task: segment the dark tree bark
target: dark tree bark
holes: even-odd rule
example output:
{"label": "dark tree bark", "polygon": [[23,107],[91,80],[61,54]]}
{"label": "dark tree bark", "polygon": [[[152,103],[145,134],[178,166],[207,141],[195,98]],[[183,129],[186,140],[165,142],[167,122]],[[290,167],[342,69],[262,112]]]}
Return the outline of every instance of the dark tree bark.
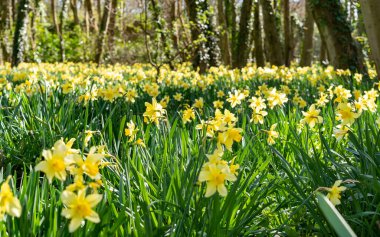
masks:
{"label": "dark tree bark", "polygon": [[273,65],[284,65],[284,59],[282,47],[280,39],[279,32],[276,21],[276,17],[272,8],[270,0],[259,0],[262,7],[264,25],[265,41],[267,46],[266,49],[268,51],[268,55],[267,60]]}
{"label": "dark tree bark", "polygon": [[308,5],[308,1],[305,4],[305,14],[304,31],[304,35],[302,49],[301,53],[300,66],[311,66],[313,54],[313,43],[314,25],[314,21]]}
{"label": "dark tree bark", "polygon": [[219,49],[216,36],[212,22],[212,17],[210,13],[209,5],[207,0],[201,2],[197,0],[186,0],[187,9],[189,20],[193,23],[191,29],[191,37],[193,42],[199,41],[193,60],[193,65],[195,68],[199,67],[201,73],[205,72],[209,67],[216,66],[219,64]]}
{"label": "dark tree bark", "polygon": [[230,44],[231,64],[232,64],[233,56],[235,52],[236,47],[232,47],[237,44],[237,32],[236,13],[236,9],[235,4],[236,0],[224,0],[225,9],[226,23],[228,31],[229,38]]}
{"label": "dark tree bark", "polygon": [[360,0],[363,15],[365,28],[367,33],[369,43],[371,50],[371,56],[375,62],[378,78],[380,78],[380,1],[376,0]]}
{"label": "dark tree bark", "polygon": [[291,41],[290,22],[290,17],[289,0],[283,0],[284,14],[283,13],[284,29],[284,54],[285,64],[286,66],[290,66],[291,56]]}
{"label": "dark tree bark", "polygon": [[13,67],[17,67],[24,59],[25,48],[27,44],[27,30],[28,20],[29,4],[29,0],[20,0],[19,4],[15,29],[13,41],[12,66]]}
{"label": "dark tree bark", "polygon": [[223,0],[218,0],[217,5],[218,3],[218,23],[221,29],[220,35],[219,46],[220,44],[222,62],[226,65],[231,66],[231,54],[230,47],[229,33],[227,25],[227,21],[225,13],[224,2]]}
{"label": "dark tree bark", "polygon": [[241,11],[239,26],[239,30],[236,48],[234,51],[235,52],[234,57],[233,63],[234,67],[241,68],[245,66],[247,64],[250,50],[249,32],[249,23],[251,18],[252,6],[252,0],[244,0],[242,4]]}
{"label": "dark tree bark", "polygon": [[330,61],[335,68],[344,69],[348,69],[362,73],[366,73],[366,68],[363,61],[363,57],[358,44],[352,37],[349,23],[348,23],[339,0],[314,1],[308,0],[313,17],[318,27],[320,33],[326,44]]}
{"label": "dark tree bark", "polygon": [[258,2],[254,2],[254,28],[252,32],[253,32],[254,50],[255,57],[257,66],[260,67],[264,67],[265,65],[264,55],[262,41],[262,36],[261,31],[262,33],[260,18],[260,7]]}
{"label": "dark tree bark", "polygon": [[325,62],[329,60],[328,56],[328,52],[327,51],[325,42],[323,42],[323,39],[321,39],[320,50],[319,60],[321,64],[325,64]]}
{"label": "dark tree bark", "polygon": [[111,0],[106,0],[105,2],[102,19],[99,31],[99,33],[97,41],[97,52],[95,56],[95,61],[97,64],[101,64],[103,55],[104,47],[104,42],[107,34],[109,22],[110,14],[110,9],[112,8],[112,4]]}

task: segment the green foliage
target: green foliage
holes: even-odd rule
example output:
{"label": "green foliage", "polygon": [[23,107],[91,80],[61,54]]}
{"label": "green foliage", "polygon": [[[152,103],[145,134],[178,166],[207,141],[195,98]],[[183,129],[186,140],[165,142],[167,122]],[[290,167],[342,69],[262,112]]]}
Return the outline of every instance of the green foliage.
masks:
{"label": "green foliage", "polygon": [[[318,194],[319,202],[315,201],[315,190],[321,187],[330,187],[338,179],[359,181],[347,185],[347,190],[342,193],[341,204],[336,207],[355,233],[361,236],[376,236],[378,231],[375,223],[379,220],[380,180],[380,131],[375,122],[378,112],[364,111],[352,126],[347,138],[340,141],[332,137],[336,122],[335,105],[331,99],[322,110],[324,123],[314,128],[306,126],[298,132],[297,126],[302,117],[301,108],[292,102],[269,111],[263,125],[250,122],[251,112],[248,100],[233,109],[227,101],[224,106],[239,117],[236,127],[244,128],[244,138],[242,142],[233,146],[234,153],[225,151],[225,159],[240,164],[239,174],[236,181],[228,185],[228,194],[225,198],[215,195],[210,198],[204,198],[205,187],[197,183],[199,173],[203,164],[216,146],[216,142],[194,127],[203,119],[207,120],[216,113],[211,103],[218,99],[216,91],[221,90],[228,94],[232,88],[248,89],[252,97],[260,85],[280,88],[287,80],[277,75],[285,71],[292,74],[292,81],[285,84],[293,89],[288,99],[294,98],[295,90],[310,104],[314,103],[318,93],[314,78],[323,86],[344,84],[344,78],[335,74],[327,74],[319,67],[315,67],[304,74],[297,74],[295,70],[279,69],[277,74],[269,74],[269,70],[248,76],[235,71],[209,73],[203,77],[187,68],[179,74],[164,75],[162,79],[181,77],[184,83],[203,83],[207,79],[215,81],[204,89],[194,86],[185,89],[166,81],[160,83],[160,100],[165,94],[171,97],[180,90],[185,98],[183,102],[177,102],[172,99],[167,109],[167,119],[158,126],[143,123],[144,103],[152,99],[143,89],[145,85],[156,81],[153,69],[148,66],[102,68],[81,64],[66,64],[34,74],[30,71],[24,82],[36,75],[38,88],[46,88],[53,80],[59,86],[30,95],[19,91],[21,82],[12,84],[14,89],[8,90],[4,85],[0,99],[0,156],[2,167],[0,180],[4,180],[8,175],[13,175],[13,189],[22,204],[23,211],[20,219],[7,216],[6,221],[0,223],[1,236],[70,236],[67,230],[69,221],[60,215],[63,207],[60,196],[66,185],[72,182],[71,177],[63,183],[56,180],[50,185],[42,174],[34,170],[35,165],[42,160],[41,151],[53,146],[54,142],[62,138],[77,138],[74,147],[89,152],[82,146],[86,130],[98,131],[90,141],[90,146],[104,144],[112,156],[106,159],[112,164],[102,170],[104,200],[95,208],[102,220],[98,225],[88,222],[74,233],[74,236],[269,236],[277,234],[281,236],[334,236],[334,229],[329,226],[322,214],[326,211],[336,219],[342,220],[327,201]],[[88,92],[75,89],[68,93],[63,93],[63,83],[79,78],[77,86],[89,78],[88,85],[101,87],[97,82],[100,78],[107,79],[108,86],[118,84],[136,87],[139,96],[135,103],[127,102],[124,94],[111,102],[101,97],[86,104],[77,102],[81,94]],[[206,105],[197,112],[196,120],[188,124],[182,124],[180,115],[184,103],[193,104],[194,100],[202,96]],[[127,121],[134,121],[147,148],[132,144],[124,134]],[[277,130],[280,136],[274,145],[268,145],[266,131],[273,123],[278,123]],[[2,85],[12,81],[17,70],[0,68],[0,79],[6,78]],[[369,89],[355,83],[357,89]],[[142,80],[136,86],[132,80]],[[147,78],[139,78],[142,71]],[[79,45],[75,39],[71,45]],[[317,207],[324,204],[321,211]],[[330,76],[332,80],[323,79]]]}

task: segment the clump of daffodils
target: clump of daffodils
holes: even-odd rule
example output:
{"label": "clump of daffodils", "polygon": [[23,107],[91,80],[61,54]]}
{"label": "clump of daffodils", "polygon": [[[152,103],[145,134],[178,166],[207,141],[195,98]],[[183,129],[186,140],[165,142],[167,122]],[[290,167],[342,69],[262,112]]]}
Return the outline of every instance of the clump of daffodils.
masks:
{"label": "clump of daffodils", "polygon": [[205,197],[209,197],[213,195],[217,192],[224,198],[227,194],[227,189],[225,185],[227,181],[232,181],[230,182],[236,181],[237,169],[239,169],[239,165],[234,163],[232,160],[230,163],[222,159],[224,153],[223,149],[220,145],[213,153],[214,154],[207,155],[208,161],[203,166],[198,178],[199,182],[206,182],[206,190]]}
{"label": "clump of daffodils", "polygon": [[216,137],[219,145],[224,145],[227,150],[232,151],[232,146],[234,142],[239,142],[243,139],[241,134],[243,130],[235,127],[237,120],[236,116],[232,113],[229,110],[225,109],[223,114],[218,108],[215,112],[215,116],[206,122],[203,121],[195,127],[198,129],[206,128],[206,133],[208,137]]}
{"label": "clump of daffodils", "polygon": [[203,121],[195,127],[198,129],[206,128],[206,135],[209,137],[215,137],[217,141],[217,148],[211,155],[207,155],[208,161],[203,166],[198,178],[199,182],[206,182],[206,192],[205,196],[209,197],[218,192],[221,196],[225,197],[227,194],[226,182],[228,181],[232,182],[236,180],[237,171],[239,168],[239,164],[234,164],[234,159],[229,163],[222,159],[224,152],[224,148],[232,152],[232,147],[234,142],[239,142],[243,139],[241,134],[243,130],[235,127],[238,118],[226,108],[223,113],[218,109],[215,112],[215,116],[206,122]]}
{"label": "clump of daffodils", "polygon": [[153,103],[145,102],[146,110],[143,115],[144,119],[144,122],[149,123],[154,123],[157,125],[159,125],[159,120],[163,118],[166,113],[166,111],[164,110],[162,105],[158,102],[157,101],[155,97],[154,99],[153,97],[152,102]]}
{"label": "clump of daffodils", "polygon": [[264,122],[264,117],[268,114],[266,110],[265,112],[266,107],[267,107],[265,103],[265,99],[264,99],[260,97],[252,97],[249,101],[251,102],[249,106],[253,111],[252,116],[250,122],[254,122],[254,124],[259,124],[257,123],[263,124]]}
{"label": "clump of daffodils", "polygon": [[268,135],[267,142],[270,146],[271,145],[275,144],[275,138],[276,140],[279,136],[279,133],[275,130],[277,126],[277,124],[273,124],[273,126],[272,124],[269,130],[262,130]]}
{"label": "clump of daffodils", "polygon": [[[72,176],[74,182],[66,187],[61,196],[62,203],[65,205],[62,215],[70,220],[69,231],[72,232],[79,228],[85,219],[95,223],[99,223],[100,219],[98,215],[93,209],[102,199],[102,195],[98,193],[98,189],[102,184],[100,170],[106,164],[102,161],[106,155],[104,150],[104,146],[92,146],[87,154],[80,154],[79,150],[71,149],[75,139],[71,139],[69,142],[65,143],[63,139],[59,139],[50,150],[43,150],[42,155],[45,158],[34,168],[38,171],[42,171],[47,177],[50,184],[56,178],[61,181],[65,181],[69,174]],[[90,189],[91,194],[88,194]]]}
{"label": "clump of daffodils", "polygon": [[144,141],[140,138],[135,139],[139,130],[136,126],[134,122],[131,119],[131,121],[127,123],[127,128],[123,131],[125,132],[125,136],[129,137],[129,138],[128,142],[132,143],[132,141],[134,145],[138,145],[144,147],[145,147],[145,145]]}

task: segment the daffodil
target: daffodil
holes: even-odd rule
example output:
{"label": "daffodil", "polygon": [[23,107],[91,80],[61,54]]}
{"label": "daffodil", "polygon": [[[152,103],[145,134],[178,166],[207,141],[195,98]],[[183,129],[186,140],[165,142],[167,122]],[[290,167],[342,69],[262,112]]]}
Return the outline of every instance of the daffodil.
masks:
{"label": "daffodil", "polygon": [[331,188],[327,188],[328,192],[327,197],[329,199],[333,205],[337,205],[341,204],[341,200],[340,202],[341,197],[340,193],[346,190],[346,187],[342,186],[342,187],[340,186],[342,182],[342,180],[337,180]]}
{"label": "daffodil", "polygon": [[218,192],[221,196],[225,197],[227,194],[227,189],[225,185],[226,181],[234,181],[236,180],[236,176],[231,173],[230,172],[229,167],[225,165],[221,165],[209,164],[206,168],[201,171],[198,180],[201,182],[206,182],[206,190],[205,197],[209,197]]}
{"label": "daffodil", "polygon": [[264,122],[264,117],[267,116],[268,113],[266,111],[262,110],[260,111],[254,111],[250,120],[250,122],[254,122],[254,124],[260,123],[261,124],[265,123]]}
{"label": "daffodil", "polygon": [[314,103],[313,106],[312,104],[307,112],[302,111],[304,117],[301,121],[302,123],[306,123],[312,128],[316,125],[314,124],[319,124],[323,122],[323,119],[320,115],[319,117],[320,111],[320,110],[315,108],[315,107]]}
{"label": "daffodil", "polygon": [[159,119],[162,118],[165,113],[165,111],[160,103],[157,102],[155,98],[153,98],[152,101],[152,103],[145,102],[146,110],[143,115],[144,117],[144,122],[149,123],[156,123],[157,126],[159,123]]}
{"label": "daffodil", "polygon": [[195,119],[195,113],[193,109],[192,108],[188,108],[184,110],[183,113],[182,120],[185,125],[188,122],[192,122],[190,121]]}
{"label": "daffodil", "polygon": [[129,142],[131,142],[135,139],[136,135],[139,130],[136,126],[132,120],[131,121],[127,123],[127,127],[124,132],[127,137],[129,137]]}
{"label": "daffodil", "polygon": [[343,123],[341,123],[342,125],[353,124],[356,118],[357,118],[361,115],[359,113],[355,113],[350,103],[339,103],[337,107],[337,117],[336,119],[341,121]]}
{"label": "daffodil", "polygon": [[229,99],[228,97],[227,101],[230,102],[232,108],[233,108],[237,105],[241,104],[242,100],[245,98],[244,94],[239,91],[240,90],[235,90],[234,94],[230,92],[229,95]]}
{"label": "daffodil", "polygon": [[102,200],[102,195],[98,194],[91,194],[86,196],[86,189],[81,189],[83,190],[79,190],[77,194],[73,192],[66,190],[62,192],[61,199],[64,205],[65,205],[65,209],[62,211],[62,215],[66,218],[71,220],[69,226],[69,232],[73,232],[79,228],[82,223],[85,219],[90,221],[94,223],[99,223],[100,221],[99,215],[92,209]]}
{"label": "daffodil", "polygon": [[275,138],[278,138],[279,136],[278,132],[276,131],[275,130],[277,126],[277,124],[273,124],[272,126],[271,124],[270,130],[264,130],[268,135],[267,141],[269,145],[271,145],[275,144]]}
{"label": "daffodil", "polygon": [[70,149],[75,139],[71,139],[66,145],[63,141],[63,138],[55,143],[52,150],[43,150],[42,155],[46,160],[40,162],[35,168],[36,171],[41,171],[45,173],[50,183],[51,183],[54,177],[58,178],[59,180],[64,181],[67,175],[66,170],[68,166],[74,163],[74,158],[73,154],[77,152],[76,150]]}
{"label": "daffodil", "polygon": [[236,128],[230,127],[225,131],[218,134],[218,143],[222,144],[226,145],[225,146],[228,150],[232,151],[232,146],[234,141],[236,142],[240,142],[242,138],[242,136],[241,134],[243,130],[240,128]]}
{"label": "daffodil", "polygon": [[5,214],[16,217],[20,217],[21,216],[22,208],[19,200],[14,195],[9,185],[9,182],[12,176],[8,176],[8,177],[5,181],[1,186],[0,193],[0,220],[3,220]]}
{"label": "daffodil", "polygon": [[338,141],[339,141],[347,134],[349,130],[349,126],[347,125],[337,125],[333,130],[333,135],[337,140]]}

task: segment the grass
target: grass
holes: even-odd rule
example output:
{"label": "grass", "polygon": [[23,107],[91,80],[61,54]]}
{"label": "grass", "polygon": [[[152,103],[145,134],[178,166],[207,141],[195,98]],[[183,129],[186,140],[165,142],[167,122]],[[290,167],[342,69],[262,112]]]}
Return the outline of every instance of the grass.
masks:
{"label": "grass", "polygon": [[[304,70],[294,68],[277,68],[263,72],[252,67],[253,73],[248,73],[248,67],[232,77],[232,72],[221,68],[201,77],[186,67],[180,68],[181,75],[176,71],[156,76],[154,69],[144,65],[97,68],[92,65],[76,64],[60,65],[24,65],[14,71],[6,66],[0,69],[0,142],[1,182],[12,174],[12,190],[23,206],[20,218],[8,216],[0,224],[0,236],[70,236],[68,226],[70,221],[61,215],[64,206],[60,197],[64,189],[74,181],[71,175],[63,182],[56,179],[50,185],[43,172],[37,172],[33,169],[42,159],[41,150],[51,148],[57,140],[75,138],[74,147],[87,154],[90,146],[105,145],[108,154],[103,161],[110,163],[101,170],[103,186],[98,190],[104,197],[95,209],[102,220],[97,224],[88,221],[72,234],[76,236],[274,236],[328,236],[336,234],[319,208],[315,190],[321,187],[331,187],[336,180],[356,180],[345,185],[348,189],[341,193],[341,203],[335,207],[358,236],[376,236],[379,230],[380,212],[380,150],[380,132],[377,124],[378,108],[373,112],[363,110],[362,114],[351,126],[351,131],[339,142],[333,135],[333,129],[340,123],[335,119],[337,103],[330,99],[320,112],[325,122],[312,128],[306,125],[301,130],[299,124],[303,114],[318,97],[318,87],[323,84],[326,89],[333,84],[335,89],[340,84],[348,88],[350,76],[316,66]],[[206,136],[205,130],[197,130],[196,125],[214,115],[213,101],[217,100],[217,90],[224,91],[224,109],[228,109],[238,117],[236,127],[244,129],[242,142],[234,142],[232,152],[225,150],[223,159],[240,165],[236,181],[227,183],[228,194],[225,198],[217,194],[205,198],[206,185],[198,183],[198,177],[203,165],[207,160],[207,154],[212,154],[217,145],[217,141]],[[252,112],[248,101],[263,84],[282,90],[280,85],[287,85],[291,91],[287,96],[289,100],[284,106],[265,109],[268,113],[262,125],[250,122]],[[170,95],[167,114],[158,125],[143,123],[144,102],[151,102],[152,98],[144,89],[144,85],[156,82],[159,86],[158,100]],[[196,119],[188,123],[182,123],[182,111],[186,104],[192,105],[199,96],[204,98],[204,107],[196,110]],[[247,89],[251,95],[234,108],[226,100],[233,89]],[[143,140],[146,147],[136,145],[123,134],[127,124],[132,119],[138,129],[137,137]],[[278,124],[276,131],[280,134],[274,145],[268,145],[266,131],[274,122]],[[86,103],[77,101],[81,96],[95,87],[99,89],[97,99]],[[118,96],[109,102],[101,88],[122,88],[123,92],[114,91]],[[136,88],[139,96],[134,103],[126,102],[126,92],[130,88]],[[303,109],[293,100],[297,92],[309,105]],[[86,147],[84,141],[87,130],[96,131]],[[367,85],[355,83],[355,88],[363,92],[373,88]],[[180,91],[185,98],[180,102],[175,101],[171,96]],[[68,93],[63,92],[64,83],[69,83],[75,87]],[[104,78],[104,83],[99,82],[98,78]],[[24,76],[17,74],[24,71]]]}

